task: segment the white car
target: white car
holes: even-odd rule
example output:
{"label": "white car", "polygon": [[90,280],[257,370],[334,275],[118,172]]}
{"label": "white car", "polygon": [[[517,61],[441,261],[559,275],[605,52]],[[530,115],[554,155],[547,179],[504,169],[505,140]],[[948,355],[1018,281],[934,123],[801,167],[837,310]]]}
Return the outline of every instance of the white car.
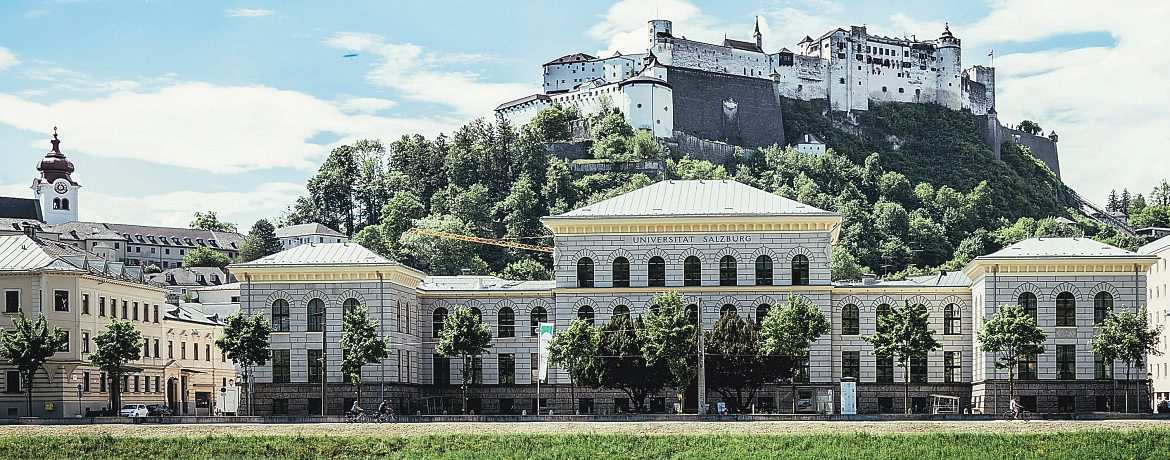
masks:
{"label": "white car", "polygon": [[126,404],[120,409],[119,415],[125,417],[144,417],[148,416],[148,410],[146,404]]}

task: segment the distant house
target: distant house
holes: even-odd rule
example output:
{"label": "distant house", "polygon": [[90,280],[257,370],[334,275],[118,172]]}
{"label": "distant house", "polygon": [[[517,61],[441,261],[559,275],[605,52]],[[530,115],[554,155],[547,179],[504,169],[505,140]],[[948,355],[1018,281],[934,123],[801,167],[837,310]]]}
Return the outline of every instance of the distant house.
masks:
{"label": "distant house", "polygon": [[182,267],[167,270],[157,273],[146,275],[148,281],[164,286],[168,290],[167,303],[178,306],[190,294],[190,301],[195,301],[199,298],[197,292],[202,288],[217,287],[236,283],[235,278],[224,270],[216,267]]}
{"label": "distant house", "polygon": [[801,153],[816,155],[822,155],[826,153],[826,145],[818,138],[811,134],[804,134],[801,137],[799,142],[795,146],[796,150]]}
{"label": "distant house", "polygon": [[316,243],[336,243],[347,242],[348,238],[343,234],[322,224],[316,223],[310,223],[283,227],[276,229],[276,235],[280,241],[283,249],[289,249],[303,244]]}

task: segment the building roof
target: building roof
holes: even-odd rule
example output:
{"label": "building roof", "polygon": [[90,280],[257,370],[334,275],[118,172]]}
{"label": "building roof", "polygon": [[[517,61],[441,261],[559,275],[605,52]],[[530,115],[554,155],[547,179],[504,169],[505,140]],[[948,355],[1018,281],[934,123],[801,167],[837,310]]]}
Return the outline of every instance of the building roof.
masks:
{"label": "building roof", "polygon": [[222,316],[219,312],[214,313],[210,313],[203,308],[200,304],[185,303],[177,306],[171,305],[166,311],[165,319],[167,320],[215,326],[223,325],[226,316]]}
{"label": "building roof", "polygon": [[307,223],[282,227],[275,230],[276,236],[280,238],[314,235],[322,235],[329,236],[344,237],[345,235],[331,228],[319,223]]}
{"label": "building roof", "polygon": [[214,267],[179,267],[152,274],[146,275],[147,280],[166,286],[214,286],[231,283],[233,279],[227,272],[220,268]]}
{"label": "building roof", "polygon": [[974,260],[987,259],[1047,258],[1109,258],[1133,256],[1138,254],[1087,238],[1031,238],[1010,245],[994,253],[978,257]]}
{"label": "building roof", "polygon": [[51,231],[76,240],[126,240],[125,236],[110,229],[106,224],[90,222],[78,222],[74,221],[53,225],[44,230]]}
{"label": "building roof", "polygon": [[82,223],[86,224],[103,226],[107,229],[120,235],[125,239],[135,244],[149,244],[196,247],[209,247],[214,249],[233,250],[238,250],[243,240],[243,235],[233,232],[221,232],[197,229],[106,223]]}
{"label": "building roof", "polygon": [[685,181],[663,181],[593,204],[585,206],[548,219],[590,217],[715,216],[825,215],[836,215],[829,212],[731,180],[689,180]]}
{"label": "building roof", "polygon": [[536,101],[542,101],[547,102],[551,100],[550,97],[544,94],[535,94],[505,102],[496,107],[496,111],[504,110],[513,107],[525,104],[526,103]]}
{"label": "building roof", "polygon": [[300,245],[260,259],[236,265],[242,267],[272,266],[281,265],[344,265],[367,264],[397,264],[357,244],[356,243],[312,243]]}
{"label": "building roof", "polygon": [[648,75],[639,75],[625,80],[620,83],[619,86],[623,86],[631,84],[647,83],[661,85],[670,88],[670,84],[664,80]]}
{"label": "building roof", "polygon": [[847,287],[854,288],[858,287],[871,288],[894,288],[917,287],[969,287],[971,280],[963,271],[942,271],[936,274],[911,277],[901,280],[876,280],[868,284],[860,280],[841,281],[833,284],[838,287]]}
{"label": "building roof", "polygon": [[137,283],[152,287],[160,287],[144,279],[141,266],[129,266],[119,262],[111,262],[95,254],[77,248],[70,244],[54,240],[30,237],[25,235],[0,236],[0,272],[24,272],[33,273],[47,271],[59,271],[74,272]]}
{"label": "building roof", "polygon": [[801,136],[798,144],[824,144],[819,138],[812,134],[806,133]]}
{"label": "building roof", "polygon": [[25,232],[25,225],[29,225],[38,233],[58,233],[54,226],[50,226],[38,220],[30,219],[12,218],[0,217],[0,232]]}
{"label": "building roof", "polygon": [[506,280],[492,276],[464,276],[427,276],[419,286],[419,289],[426,291],[466,291],[477,290],[500,291],[532,291],[536,290],[547,291],[555,288],[555,281],[518,281]]}
{"label": "building roof", "polygon": [[724,41],[723,46],[746,51],[763,52],[761,48],[754,42],[743,41],[725,38]]}
{"label": "building roof", "polygon": [[575,63],[595,60],[597,57],[584,53],[575,53],[563,56],[548,62],[545,65]]}
{"label": "building roof", "polygon": [[10,197],[0,197],[0,218],[23,219],[38,221],[43,221],[43,216],[42,211],[38,200],[33,199]]}
{"label": "building roof", "polygon": [[1164,251],[1168,248],[1170,248],[1170,236],[1166,236],[1149,243],[1139,248],[1137,252],[1140,254],[1149,255],[1156,255]]}

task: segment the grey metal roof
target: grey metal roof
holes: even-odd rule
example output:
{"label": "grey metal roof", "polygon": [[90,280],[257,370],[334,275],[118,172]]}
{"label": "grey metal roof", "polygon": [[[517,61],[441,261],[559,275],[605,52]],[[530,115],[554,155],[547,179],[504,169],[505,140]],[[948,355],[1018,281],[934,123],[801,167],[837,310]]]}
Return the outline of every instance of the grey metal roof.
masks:
{"label": "grey metal roof", "polygon": [[[212,286],[226,284],[232,282],[234,278],[222,269],[215,267],[180,267],[170,269],[157,273],[146,275],[149,281],[169,286]],[[199,281],[199,275],[202,275],[202,282]]]}
{"label": "grey metal roof", "polygon": [[1166,236],[1144,245],[1138,249],[1138,254],[1151,255],[1156,254],[1164,250],[1168,247],[1170,247],[1170,236]]}
{"label": "grey metal roof", "polygon": [[878,280],[871,284],[866,284],[862,281],[858,280],[839,281],[834,283],[835,286],[840,287],[888,288],[909,287],[969,287],[971,280],[961,271],[943,271],[936,274],[920,276],[910,277],[904,280],[886,281],[888,280]]}
{"label": "grey metal roof", "polygon": [[430,291],[464,291],[477,290],[500,291],[547,291],[555,288],[555,281],[511,281],[492,276],[427,276],[419,286],[419,290]]}
{"label": "grey metal roof", "polygon": [[311,235],[320,235],[344,237],[345,235],[320,223],[310,223],[306,224],[293,225],[279,228],[275,230],[276,236],[279,238],[293,237]]}
{"label": "grey metal roof", "polygon": [[825,144],[821,140],[814,135],[806,133],[801,136],[799,143],[804,144]]}
{"label": "grey metal roof", "polygon": [[[101,224],[110,230],[125,237],[133,238],[134,244],[157,244],[191,246],[191,247],[200,246],[229,250],[234,250],[238,249],[243,240],[243,235],[233,232],[220,232],[187,228],[148,226],[110,223]],[[148,239],[139,241],[138,236],[148,237],[153,236],[167,239],[166,243],[154,243]],[[200,239],[206,244],[198,244]]]}
{"label": "grey metal roof", "polygon": [[979,257],[975,259],[1030,258],[1099,258],[1136,256],[1137,254],[1103,243],[1087,238],[1033,238],[1021,241],[1008,246],[994,253]]}
{"label": "grey metal roof", "polygon": [[731,180],[691,180],[687,181],[663,181],[590,205],[551,218],[602,217],[729,216],[808,215],[836,215],[829,212]]}
{"label": "grey metal roof", "polygon": [[29,271],[47,268],[82,271],[76,267],[61,260],[45,251],[38,242],[24,235],[10,235],[8,236],[0,236],[0,271]]}
{"label": "grey metal roof", "polygon": [[235,265],[242,267],[248,267],[282,265],[342,265],[365,264],[397,264],[357,244],[356,243],[317,243],[303,244],[281,252],[253,261]]}

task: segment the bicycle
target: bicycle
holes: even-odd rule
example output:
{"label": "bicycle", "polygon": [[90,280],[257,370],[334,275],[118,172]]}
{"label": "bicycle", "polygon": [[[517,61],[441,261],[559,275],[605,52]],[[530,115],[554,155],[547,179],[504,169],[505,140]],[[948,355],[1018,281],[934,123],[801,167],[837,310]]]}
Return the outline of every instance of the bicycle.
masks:
{"label": "bicycle", "polygon": [[1018,413],[1014,413],[1009,409],[1003,413],[1003,418],[1008,421],[1017,420],[1028,421],[1027,411],[1021,409]]}
{"label": "bicycle", "polygon": [[347,413],[345,421],[348,423],[367,423],[377,421],[370,415],[363,412],[356,415],[352,413]]}

